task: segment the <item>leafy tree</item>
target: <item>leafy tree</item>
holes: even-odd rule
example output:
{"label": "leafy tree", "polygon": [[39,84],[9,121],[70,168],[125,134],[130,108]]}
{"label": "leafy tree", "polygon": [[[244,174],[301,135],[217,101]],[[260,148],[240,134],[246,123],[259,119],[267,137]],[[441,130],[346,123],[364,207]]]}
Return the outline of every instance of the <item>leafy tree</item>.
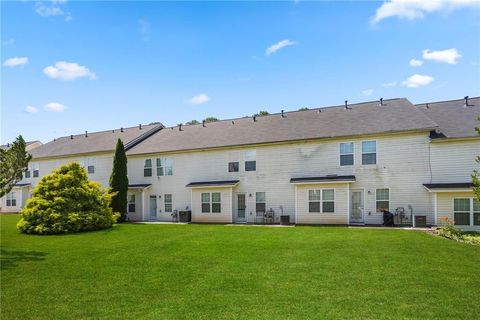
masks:
{"label": "leafy tree", "polygon": [[204,120],[206,123],[219,121],[219,119],[215,117],[210,116],[210,117],[205,118]]}
{"label": "leafy tree", "polygon": [[26,150],[26,143],[21,135],[12,143],[11,148],[4,149],[0,149],[0,197],[2,197],[11,191],[15,184],[23,178],[23,172],[28,168],[28,163],[31,159],[31,157]]}
{"label": "leafy tree", "polygon": [[78,163],[75,162],[62,166],[40,180],[33,192],[32,198],[28,200],[26,206],[21,210],[22,218],[17,224],[17,228],[22,232],[32,234],[58,234],[110,228],[116,221],[118,214],[114,214],[110,207],[111,195],[108,189],[102,189],[99,183],[88,180],[86,171]]}
{"label": "leafy tree", "polygon": [[197,120],[192,120],[187,122],[186,121],[186,125],[193,125],[201,123]]}
{"label": "leafy tree", "polygon": [[148,124],[150,125],[157,125],[162,124],[160,122],[156,121],[157,122],[152,122]]}
{"label": "leafy tree", "polygon": [[267,111],[261,110],[263,111],[259,111],[256,115],[255,113],[254,116],[262,116],[269,115],[269,112]]}
{"label": "leafy tree", "polygon": [[307,107],[303,107],[297,110],[300,111],[306,111],[310,109]]}
{"label": "leafy tree", "polygon": [[110,178],[110,187],[113,193],[112,200],[110,206],[114,212],[116,212],[120,214],[118,221],[123,223],[126,219],[128,184],[129,183],[127,173],[127,158],[125,150],[124,145],[121,139],[118,139],[116,146],[115,155],[114,155],[112,172]]}
{"label": "leafy tree", "polygon": [[[473,190],[476,197],[480,202],[480,179],[479,174],[480,174],[478,170],[474,170],[473,175],[472,173]],[[476,161],[480,166],[480,155],[476,157]],[[476,130],[479,135],[480,135],[480,126],[475,128],[477,129]],[[478,119],[480,122],[480,117]]]}

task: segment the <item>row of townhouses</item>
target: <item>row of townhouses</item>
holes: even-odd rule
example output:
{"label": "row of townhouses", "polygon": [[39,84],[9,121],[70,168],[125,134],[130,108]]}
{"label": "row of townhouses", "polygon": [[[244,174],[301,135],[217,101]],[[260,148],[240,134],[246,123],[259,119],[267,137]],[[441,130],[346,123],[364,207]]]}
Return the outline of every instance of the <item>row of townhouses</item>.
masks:
{"label": "row of townhouses", "polygon": [[174,211],[191,211],[192,222],[215,223],[253,223],[265,217],[267,211],[277,224],[281,216],[287,216],[292,224],[382,224],[382,208],[393,212],[399,224],[425,220],[427,225],[443,225],[448,219],[464,229],[480,229],[480,205],[472,193],[471,174],[476,165],[475,158],[480,152],[480,138],[475,131],[480,113],[480,97],[414,105],[404,98],[314,109],[172,127],[168,128],[158,124],[61,137],[30,150],[32,158],[24,178],[1,202],[1,212],[18,212],[26,203],[39,179],[61,165],[74,161],[82,163],[91,179],[107,187],[112,167],[112,159],[117,139],[121,138],[127,148],[129,185],[128,214],[131,220],[171,221]]}

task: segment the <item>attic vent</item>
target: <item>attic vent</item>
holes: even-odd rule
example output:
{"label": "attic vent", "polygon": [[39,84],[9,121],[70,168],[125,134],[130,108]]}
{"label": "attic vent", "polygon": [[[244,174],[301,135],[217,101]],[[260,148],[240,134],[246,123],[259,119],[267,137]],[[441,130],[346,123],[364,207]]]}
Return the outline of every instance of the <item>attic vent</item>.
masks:
{"label": "attic vent", "polygon": [[383,98],[380,98],[379,103],[380,108],[382,106],[384,106],[383,102]]}
{"label": "attic vent", "polygon": [[319,108],[318,111],[320,113],[323,111]]}
{"label": "attic vent", "polygon": [[345,110],[351,109],[352,108],[348,106],[348,100],[345,100]]}
{"label": "attic vent", "polygon": [[254,114],[253,119],[253,121],[256,122],[256,116]]}
{"label": "attic vent", "polygon": [[205,120],[203,120],[202,123],[202,127],[205,127]]}
{"label": "attic vent", "polygon": [[285,110],[281,110],[281,117],[284,118],[285,118],[284,111]]}
{"label": "attic vent", "polygon": [[179,131],[182,131],[182,124],[180,123],[179,125],[178,123]]}
{"label": "attic vent", "polygon": [[142,126],[143,125],[139,124],[139,130],[142,130]]}
{"label": "attic vent", "polygon": [[122,127],[120,130],[123,134],[124,131]]}
{"label": "attic vent", "polygon": [[85,137],[88,137],[88,131],[85,131]]}
{"label": "attic vent", "polygon": [[429,109],[429,104],[427,102],[425,105],[426,109]]}
{"label": "attic vent", "polygon": [[71,135],[70,137],[71,141],[73,139],[73,135]]}
{"label": "attic vent", "polygon": [[469,105],[469,101],[468,103],[469,96],[465,96],[464,99],[464,107],[468,107]]}
{"label": "attic vent", "polygon": [[231,123],[234,124],[236,123],[232,120]]}

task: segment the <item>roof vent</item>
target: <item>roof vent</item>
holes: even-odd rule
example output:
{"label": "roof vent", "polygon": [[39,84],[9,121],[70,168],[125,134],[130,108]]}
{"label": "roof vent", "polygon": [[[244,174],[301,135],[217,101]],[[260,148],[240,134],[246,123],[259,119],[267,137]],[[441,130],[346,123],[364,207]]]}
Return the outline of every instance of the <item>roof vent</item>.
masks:
{"label": "roof vent", "polygon": [[112,130],[112,133],[115,133],[115,130]]}
{"label": "roof vent", "polygon": [[469,101],[468,103],[469,96],[465,96],[464,98],[465,102],[464,103],[464,107],[468,107],[469,105]]}
{"label": "roof vent", "polygon": [[119,130],[123,133],[124,132],[123,127]]}
{"label": "roof vent", "polygon": [[88,131],[85,131],[85,137],[88,137]]}
{"label": "roof vent", "polygon": [[426,109],[429,109],[429,104],[427,102],[425,105]]}
{"label": "roof vent", "polygon": [[318,111],[320,114],[322,112],[321,108],[319,108]]}
{"label": "roof vent", "polygon": [[54,141],[55,143],[56,139],[55,137],[53,141]]}
{"label": "roof vent", "polygon": [[256,122],[257,120],[256,121],[256,116],[254,114],[253,119],[253,121]]}
{"label": "roof vent", "polygon": [[202,120],[202,127],[205,127],[205,120]]}
{"label": "roof vent", "polygon": [[234,124],[236,123],[232,120],[231,123]]}
{"label": "roof vent", "polygon": [[179,125],[178,123],[179,131],[182,131],[182,124],[180,123]]}
{"label": "roof vent", "polygon": [[351,109],[352,108],[348,106],[348,100],[345,100],[345,110]]}
{"label": "roof vent", "polygon": [[142,126],[143,125],[139,124],[139,130],[142,130]]}
{"label": "roof vent", "polygon": [[281,110],[281,114],[282,118],[285,118],[284,111],[285,110]]}
{"label": "roof vent", "polygon": [[71,141],[73,139],[73,135],[71,135],[70,137]]}
{"label": "roof vent", "polygon": [[380,98],[379,103],[380,108],[382,106],[384,106],[383,102],[383,98]]}

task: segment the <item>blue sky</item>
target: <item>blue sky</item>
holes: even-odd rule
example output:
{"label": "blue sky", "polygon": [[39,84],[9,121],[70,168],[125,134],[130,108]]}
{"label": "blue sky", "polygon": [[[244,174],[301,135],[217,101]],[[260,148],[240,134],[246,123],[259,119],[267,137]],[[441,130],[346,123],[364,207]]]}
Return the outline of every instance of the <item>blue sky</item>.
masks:
{"label": "blue sky", "polygon": [[414,103],[451,99],[480,95],[480,6],[467,0],[461,3],[453,0],[427,5],[418,0],[407,4],[394,0],[386,2],[93,2],[1,2],[1,142],[5,144],[21,133],[27,140],[48,141],[58,136],[131,126],[157,121],[170,125],[207,117],[230,118],[245,116],[263,110],[271,112],[342,104],[344,100],[357,102],[405,96]]}

